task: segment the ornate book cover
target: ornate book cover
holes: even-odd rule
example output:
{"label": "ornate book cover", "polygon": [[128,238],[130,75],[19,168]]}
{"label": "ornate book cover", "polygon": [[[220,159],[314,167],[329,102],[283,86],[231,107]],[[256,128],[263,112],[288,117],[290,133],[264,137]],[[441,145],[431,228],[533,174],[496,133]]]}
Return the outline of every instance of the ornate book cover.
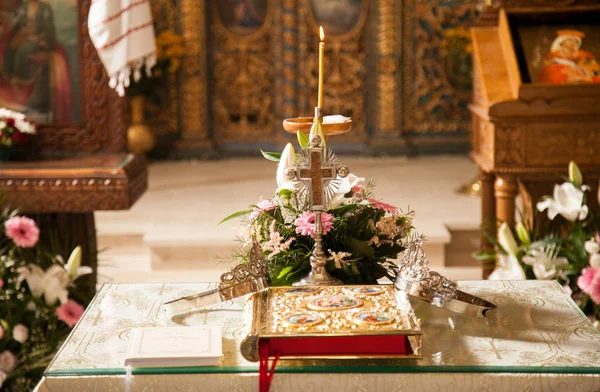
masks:
{"label": "ornate book cover", "polygon": [[246,359],[253,361],[270,357],[283,358],[396,358],[400,357],[417,358],[421,357],[421,326],[405,293],[396,291],[392,285],[375,285],[373,286],[319,286],[297,287],[276,287],[254,294],[248,302],[246,313],[248,329],[248,335],[242,343],[241,350]]}

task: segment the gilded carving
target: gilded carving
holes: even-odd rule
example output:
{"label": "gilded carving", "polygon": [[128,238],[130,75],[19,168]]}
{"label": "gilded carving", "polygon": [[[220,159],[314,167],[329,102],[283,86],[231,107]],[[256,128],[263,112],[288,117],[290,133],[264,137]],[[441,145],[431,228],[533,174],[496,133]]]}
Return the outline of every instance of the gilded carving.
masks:
{"label": "gilded carving", "polygon": [[395,99],[397,86],[395,72],[396,58],[394,54],[395,42],[395,0],[379,0],[378,4],[377,43],[378,66],[377,83],[378,99],[376,124],[376,132],[378,136],[394,134],[397,131],[396,126],[396,111],[397,103]]}
{"label": "gilded carving", "polygon": [[180,114],[183,140],[209,140],[208,107],[208,91],[206,70],[208,53],[206,46],[205,2],[194,0],[180,0],[180,20],[185,49],[185,55],[182,62],[181,83],[181,90],[180,95],[181,103]]}
{"label": "gilded carving", "polygon": [[224,23],[220,15],[217,2],[213,2],[213,16],[214,23],[211,30],[212,52],[211,75],[212,83],[213,127],[218,130],[215,137],[218,142],[225,142],[254,140],[259,135],[265,137],[273,133],[273,107],[272,97],[274,93],[273,75],[274,65],[270,30],[273,23],[275,6],[277,1],[268,1],[265,19],[261,26],[246,35],[237,34]]}
{"label": "gilded carving", "polygon": [[477,8],[476,2],[465,2],[456,0],[443,2],[436,0],[406,1],[403,22],[403,80],[404,92],[403,99],[404,127],[406,132],[427,133],[455,133],[467,130],[470,126],[470,117],[466,108],[471,97],[466,94],[458,94],[451,84],[444,76],[446,72],[444,68],[446,61],[441,50],[444,35],[448,29],[458,27],[475,19]]}

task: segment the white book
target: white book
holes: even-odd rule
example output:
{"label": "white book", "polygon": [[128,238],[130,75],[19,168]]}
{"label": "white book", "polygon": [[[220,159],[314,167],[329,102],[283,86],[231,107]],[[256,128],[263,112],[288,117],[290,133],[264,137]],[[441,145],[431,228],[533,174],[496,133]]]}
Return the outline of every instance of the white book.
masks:
{"label": "white book", "polygon": [[217,366],[222,356],[222,339],[220,327],[204,326],[202,327],[164,327],[136,328],[132,329],[128,350],[124,365],[134,367],[173,367],[196,366]]}

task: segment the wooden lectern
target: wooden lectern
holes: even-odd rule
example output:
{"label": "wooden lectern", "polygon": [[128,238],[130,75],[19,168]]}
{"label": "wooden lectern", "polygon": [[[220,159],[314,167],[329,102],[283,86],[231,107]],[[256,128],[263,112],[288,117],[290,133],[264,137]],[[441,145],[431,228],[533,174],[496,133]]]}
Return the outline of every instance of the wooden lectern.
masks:
{"label": "wooden lectern", "polygon": [[[520,190],[523,197],[523,209],[527,217],[541,195],[552,194],[552,184],[562,182],[567,173],[568,162],[573,160],[581,167],[586,183],[596,186],[588,195],[591,209],[597,209],[597,185],[600,177],[600,83],[542,84],[532,70],[543,65],[549,49],[558,30],[570,28],[600,29],[600,6],[597,1],[508,0],[497,4],[484,13],[478,24],[471,29],[473,44],[473,102],[470,108],[472,115],[472,157],[480,168],[482,184],[482,226],[492,233],[498,221],[515,224],[515,199]],[[586,42],[584,37],[582,48],[600,48],[595,42]],[[493,263],[484,266],[484,279],[494,268]],[[531,42],[531,37],[541,37],[539,43]],[[482,239],[482,247],[491,247],[490,243]],[[553,30],[551,40],[543,37]],[[596,57],[600,62],[600,50],[596,50]],[[539,27],[537,35],[530,33]]]}
{"label": "wooden lectern", "polygon": [[79,55],[78,68],[81,111],[81,121],[75,124],[41,125],[38,130],[41,147],[40,159],[35,161],[0,163],[0,192],[6,196],[9,204],[20,209],[37,220],[41,230],[41,241],[48,242],[54,240],[48,237],[54,228],[60,241],[70,246],[81,245],[83,249],[83,263],[94,267],[94,274],[89,281],[91,291],[96,278],[97,256],[96,236],[93,212],[99,210],[121,210],[130,208],[147,188],[147,171],[145,158],[126,153],[128,119],[126,102],[108,87],[108,78],[90,40],[86,22],[91,0],[78,1],[78,37]]}

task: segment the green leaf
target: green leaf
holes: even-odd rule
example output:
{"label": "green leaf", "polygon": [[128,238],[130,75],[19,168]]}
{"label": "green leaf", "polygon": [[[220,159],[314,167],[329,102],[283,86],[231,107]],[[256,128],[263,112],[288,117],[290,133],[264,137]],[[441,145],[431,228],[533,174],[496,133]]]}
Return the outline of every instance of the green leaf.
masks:
{"label": "green leaf", "polygon": [[358,204],[347,204],[349,205],[344,205],[334,209],[327,211],[331,214],[335,215],[340,216],[358,207]]}
{"label": "green leaf", "polygon": [[478,260],[482,261],[495,260],[497,256],[497,253],[493,250],[484,250],[473,254],[473,257]]}
{"label": "green leaf", "polygon": [[236,212],[228,216],[219,222],[218,225],[219,225],[230,220],[240,217],[250,214],[252,211],[252,209],[248,210],[245,210]]}
{"label": "green leaf", "polygon": [[299,144],[302,149],[305,149],[306,147],[309,143],[309,136],[305,133],[299,130],[297,132],[297,137]]}
{"label": "green leaf", "polygon": [[278,192],[278,196],[283,197],[283,198],[288,200],[290,199],[293,192],[291,191],[293,190],[286,189],[282,189]]}
{"label": "green leaf", "polygon": [[262,150],[260,150],[263,156],[264,157],[268,160],[276,162],[279,162],[281,157],[282,153],[276,152],[266,152]]}
{"label": "green leaf", "polygon": [[289,266],[284,268],[282,268],[277,277],[277,279],[281,279],[290,272],[294,269],[294,266]]}
{"label": "green leaf", "polygon": [[375,254],[373,248],[369,246],[368,241],[363,241],[353,238],[347,238],[347,246],[356,254],[362,257],[370,258],[371,259],[375,258]]}

